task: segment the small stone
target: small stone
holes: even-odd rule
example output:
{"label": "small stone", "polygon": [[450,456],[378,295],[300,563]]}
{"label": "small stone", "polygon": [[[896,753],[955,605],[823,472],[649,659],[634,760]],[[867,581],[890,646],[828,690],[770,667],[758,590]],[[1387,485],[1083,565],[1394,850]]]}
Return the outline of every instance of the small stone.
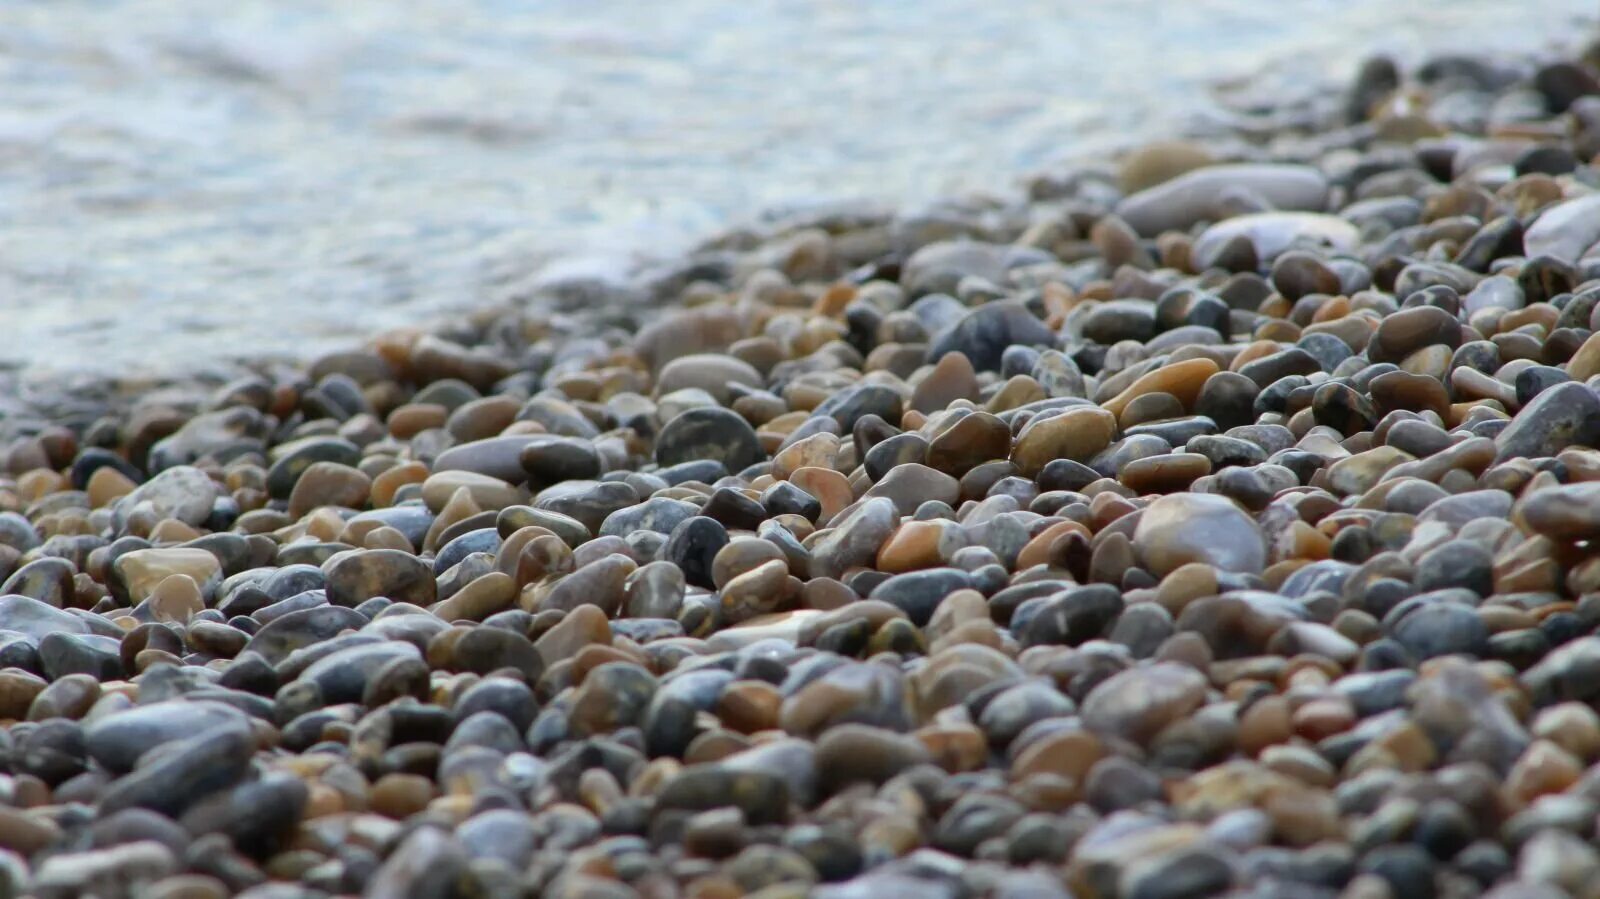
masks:
{"label": "small stone", "polygon": [[1142,235],[1153,236],[1167,230],[1184,230],[1201,220],[1223,218],[1217,207],[1217,198],[1229,189],[1246,190],[1259,195],[1277,209],[1289,211],[1319,211],[1327,201],[1328,183],[1322,174],[1312,167],[1274,164],[1233,164],[1199,168],[1125,198],[1116,206],[1116,214]]}
{"label": "small stone", "polygon": [[520,461],[523,448],[546,438],[541,435],[516,434],[489,438],[462,443],[445,450],[434,460],[433,469],[435,473],[449,471],[464,471],[486,476],[509,483],[519,483],[527,477]]}
{"label": "small stone", "polygon": [[899,522],[899,516],[892,500],[880,497],[864,500],[842,521],[827,531],[812,547],[812,577],[837,577],[852,566],[870,564],[887,538]]}
{"label": "small stone", "polygon": [[381,596],[396,602],[409,602],[419,606],[431,605],[436,597],[436,584],[432,567],[414,556],[399,550],[364,550],[342,557],[327,570],[327,589],[329,602],[352,608],[368,599]]}
{"label": "small stone", "polygon": [[922,502],[932,500],[954,505],[960,498],[960,485],[954,477],[918,463],[907,463],[895,467],[880,481],[867,491],[866,497],[884,497],[893,501],[900,515],[911,516]]}
{"label": "small stone", "polygon": [[1144,743],[1169,724],[1186,716],[1204,703],[1207,684],[1204,676],[1188,666],[1169,662],[1163,662],[1144,667],[1134,668],[1112,676],[1094,688],[1083,701],[1082,714],[1085,725],[1094,731]]}
{"label": "small stone", "polygon": [[602,472],[603,464],[599,454],[590,442],[581,438],[550,436],[528,441],[520,448],[519,461],[533,485],[545,485],[596,478]]}
{"label": "small stone", "polygon": [[84,734],[87,751],[97,762],[118,773],[131,771],[146,752],[164,744],[192,738],[217,728],[243,726],[247,720],[245,715],[232,707],[218,702],[177,699],[140,706],[96,719],[85,728]]}
{"label": "small stone", "polygon": [[764,383],[760,373],[751,365],[735,357],[718,353],[698,353],[679,357],[667,363],[657,375],[656,392],[658,396],[687,388],[705,389],[721,404],[727,405],[733,398],[732,385],[760,388]]}
{"label": "small stone", "polygon": [[1347,253],[1354,250],[1359,240],[1359,233],[1356,227],[1340,217],[1315,213],[1291,212],[1265,212],[1233,217],[1209,226],[1196,241],[1193,250],[1196,268],[1201,270],[1215,266],[1223,249],[1235,239],[1242,238],[1249,241],[1254,248],[1258,259],[1270,263],[1291,247],[1315,244],[1337,253]]}
{"label": "small stone", "polygon": [[1128,193],[1134,193],[1165,182],[1188,172],[1211,164],[1214,160],[1212,154],[1202,147],[1192,143],[1180,141],[1165,141],[1145,145],[1128,154],[1121,162],[1118,177],[1123,190]]}
{"label": "small stone", "polygon": [[1008,346],[1054,346],[1056,338],[1054,333],[1020,303],[1014,300],[1000,300],[983,305],[973,310],[938,335],[930,345],[927,356],[930,361],[936,361],[951,353],[960,353],[966,357],[974,369],[982,371],[997,371],[1001,365],[1001,357]]}
{"label": "small stone", "polygon": [[1450,654],[1482,655],[1485,651],[1488,632],[1482,620],[1470,607],[1441,602],[1422,606],[1400,618],[1391,631],[1392,636],[1419,660]]}
{"label": "small stone", "polygon": [[198,800],[235,783],[247,773],[255,743],[248,729],[242,726],[223,726],[181,741],[110,786],[101,797],[100,806],[103,815],[127,808],[145,808],[175,818]]}
{"label": "small stone", "polygon": [[113,564],[113,569],[130,602],[137,604],[148,598],[164,580],[175,575],[184,575],[198,585],[203,595],[213,593],[222,580],[222,567],[216,556],[202,549],[172,548],[135,550],[119,556]]}
{"label": "small stone", "polygon": [[1031,419],[1018,434],[1010,456],[1021,475],[1031,477],[1037,474],[1051,461],[1062,458],[1085,462],[1108,445],[1117,428],[1115,413],[1096,407],[1068,407],[1056,413],[1045,413]]}
{"label": "small stone", "polygon": [[147,505],[156,519],[172,518],[191,525],[200,525],[211,513],[212,507],[220,491],[215,482],[201,470],[185,465],[180,465],[165,470],[121,499],[116,506],[119,514],[125,516]]}
{"label": "small stone", "polygon": [[1200,494],[1176,494],[1159,498],[1144,510],[1134,533],[1134,546],[1146,566],[1158,576],[1163,576],[1188,563],[1201,562],[1225,571],[1260,573],[1266,562],[1265,545],[1260,527],[1230,500],[1223,497]]}
{"label": "small stone", "polygon": [[926,413],[933,413],[949,407],[953,401],[960,399],[975,399],[978,393],[978,383],[972,363],[962,352],[951,352],[942,356],[936,361],[933,369],[914,388],[910,402],[910,408]]}
{"label": "small stone", "polygon": [[299,518],[321,505],[358,509],[366,507],[372,486],[371,478],[356,468],[333,462],[316,462],[308,467],[296,482],[289,500],[290,517]]}
{"label": "small stone", "polygon": [[685,411],[665,424],[656,440],[655,459],[660,465],[667,466],[707,459],[723,462],[730,471],[737,471],[762,461],[765,457],[754,430],[747,421],[735,413],[724,409],[705,407]]}
{"label": "small stone", "polygon": [[1546,208],[1526,230],[1523,237],[1524,251],[1529,258],[1546,256],[1574,265],[1600,240],[1600,193],[1593,193]]}
{"label": "small stone", "polygon": [[1495,437],[1497,451],[1496,462],[1519,457],[1534,458],[1553,456],[1568,446],[1594,447],[1600,444],[1600,397],[1580,383],[1570,382],[1552,386],[1542,392],[1518,412],[1509,425]]}

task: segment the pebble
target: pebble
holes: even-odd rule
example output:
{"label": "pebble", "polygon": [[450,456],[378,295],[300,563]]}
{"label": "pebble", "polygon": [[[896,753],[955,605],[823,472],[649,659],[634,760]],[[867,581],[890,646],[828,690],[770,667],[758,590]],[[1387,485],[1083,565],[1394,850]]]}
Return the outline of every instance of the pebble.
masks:
{"label": "pebble", "polygon": [[705,459],[721,461],[731,471],[742,470],[762,460],[765,456],[753,427],[745,420],[731,411],[709,407],[686,410],[664,425],[656,441],[655,459],[660,465],[667,466]]}
{"label": "pebble", "polygon": [[1133,535],[1134,547],[1151,572],[1160,578],[1189,563],[1200,562],[1228,572],[1259,573],[1266,564],[1266,548],[1260,526],[1231,500],[1219,496],[1186,493],[1160,497],[1142,512]]}
{"label": "pebble", "polygon": [[1188,715],[1204,703],[1207,684],[1203,675],[1188,666],[1170,662],[1160,662],[1146,667],[1135,668],[1113,675],[1091,690],[1083,700],[1082,713],[1084,726],[1100,734],[1143,742],[1147,741],[1171,723]]}
{"label": "pebble", "polygon": [[1227,190],[1240,190],[1259,196],[1276,209],[1291,211],[1320,211],[1327,201],[1329,186],[1325,175],[1311,167],[1285,164],[1226,164],[1198,168],[1124,198],[1116,207],[1116,214],[1142,236],[1155,236],[1163,231],[1184,230],[1199,221],[1219,219],[1217,197]]}
{"label": "pebble", "polygon": [[1357,247],[1360,237],[1358,229],[1345,219],[1326,214],[1299,212],[1266,212],[1232,217],[1211,225],[1199,236],[1191,250],[1195,264],[1202,269],[1212,267],[1227,246],[1238,238],[1249,241],[1259,262],[1270,263],[1293,246],[1316,245],[1336,253],[1349,253]]}
{"label": "pebble", "polygon": [[1600,243],[1600,224],[1596,224],[1600,207],[1600,194],[1593,193],[1556,204],[1545,209],[1525,231],[1523,237],[1524,250],[1529,258],[1548,257],[1570,264],[1576,264],[1595,244]]}
{"label": "pebble", "polygon": [[951,353],[961,353],[975,369],[993,371],[1000,367],[1002,356],[1009,346],[1053,346],[1056,342],[1056,335],[1018,301],[1001,300],[978,307],[937,335],[928,348],[928,359],[938,360]]}

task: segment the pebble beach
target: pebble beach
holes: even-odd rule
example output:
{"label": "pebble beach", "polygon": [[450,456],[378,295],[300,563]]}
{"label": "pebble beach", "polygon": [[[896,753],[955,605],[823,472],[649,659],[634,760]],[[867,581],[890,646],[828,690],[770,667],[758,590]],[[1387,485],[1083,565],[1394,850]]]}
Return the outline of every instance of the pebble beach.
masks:
{"label": "pebble beach", "polygon": [[1033,176],[1017,198],[964,198],[894,211],[840,205],[772,218],[620,280],[577,272],[544,281],[537,300],[386,331],[303,363],[271,362],[222,385],[107,386],[11,402],[0,447],[0,896],[184,899],[350,896],[761,899],[1183,899],[1196,896],[1534,899],[1600,896],[1600,43],[1557,58],[1436,55],[1412,66],[1373,56],[1342,88],[1295,106],[1261,108],[1208,139],[1172,139]]}

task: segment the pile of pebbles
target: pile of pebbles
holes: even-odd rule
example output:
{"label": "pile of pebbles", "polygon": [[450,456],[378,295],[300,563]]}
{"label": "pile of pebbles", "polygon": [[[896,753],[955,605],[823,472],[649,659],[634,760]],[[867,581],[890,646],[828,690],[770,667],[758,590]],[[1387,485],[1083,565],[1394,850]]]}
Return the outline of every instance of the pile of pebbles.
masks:
{"label": "pile of pebbles", "polygon": [[575,280],[551,288],[562,313],[499,311],[228,384],[196,404],[157,394],[77,427],[46,423],[4,445],[0,467],[0,895],[65,896],[779,897],[1319,897],[1594,896],[1600,872],[1600,189],[1600,77],[1595,54],[1525,66],[1443,57],[1409,73],[1380,58],[1365,66],[1330,119],[1223,144],[1169,143],[1033,180],[1025,201],[954,201],[890,216],[834,212],[725,240],[628,284]]}

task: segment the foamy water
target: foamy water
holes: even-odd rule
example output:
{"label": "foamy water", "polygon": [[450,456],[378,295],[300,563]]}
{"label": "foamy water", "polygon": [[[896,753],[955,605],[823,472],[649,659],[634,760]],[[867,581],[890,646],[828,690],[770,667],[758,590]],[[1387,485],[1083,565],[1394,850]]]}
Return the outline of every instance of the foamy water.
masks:
{"label": "foamy water", "polygon": [[1290,86],[1340,82],[1374,49],[1411,59],[1440,48],[1521,53],[1573,38],[1573,23],[1594,23],[1592,0],[1543,0],[1534,6],[1497,0],[1280,0],[1265,2],[882,0],[878,2],[596,2],[592,0],[10,0],[0,5],[0,361],[36,375],[52,370],[171,373],[241,356],[303,356],[392,326],[503,301],[553,257],[663,254],[770,207],[848,197],[900,203],[1006,183],[1061,156],[1181,130],[1212,106],[1209,85],[1265,73]]}

